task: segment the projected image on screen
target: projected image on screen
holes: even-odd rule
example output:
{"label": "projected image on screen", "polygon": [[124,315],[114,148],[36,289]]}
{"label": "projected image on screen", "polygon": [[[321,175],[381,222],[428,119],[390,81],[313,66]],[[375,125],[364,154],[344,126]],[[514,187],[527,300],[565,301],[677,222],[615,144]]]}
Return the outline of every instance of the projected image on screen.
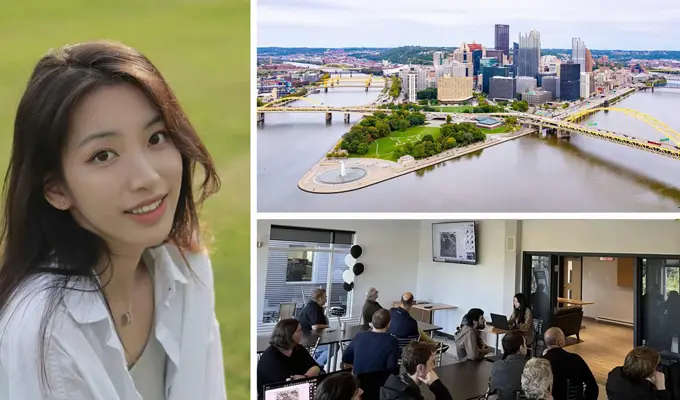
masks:
{"label": "projected image on screen", "polygon": [[454,263],[477,264],[475,222],[453,222],[451,223],[437,223],[433,224],[433,261]]}

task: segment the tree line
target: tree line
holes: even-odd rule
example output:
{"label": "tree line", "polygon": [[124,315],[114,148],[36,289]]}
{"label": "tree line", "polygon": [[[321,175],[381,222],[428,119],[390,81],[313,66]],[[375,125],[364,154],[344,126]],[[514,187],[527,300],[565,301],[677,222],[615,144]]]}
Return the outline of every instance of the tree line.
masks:
{"label": "tree line", "polygon": [[351,154],[363,155],[367,153],[370,144],[375,140],[380,138],[387,137],[394,131],[405,131],[411,127],[424,125],[426,116],[419,112],[400,111],[389,114],[381,111],[376,111],[373,115],[365,117],[357,124],[353,126],[344,136],[340,144],[340,149],[346,150]]}

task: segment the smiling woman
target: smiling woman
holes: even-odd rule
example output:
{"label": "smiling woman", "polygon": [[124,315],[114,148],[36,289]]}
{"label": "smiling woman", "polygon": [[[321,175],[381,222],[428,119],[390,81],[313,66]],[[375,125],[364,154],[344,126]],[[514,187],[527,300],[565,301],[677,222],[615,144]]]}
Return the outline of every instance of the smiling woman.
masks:
{"label": "smiling woman", "polygon": [[[192,398],[226,399],[219,327],[215,317],[212,269],[207,253],[201,249],[197,208],[220,187],[213,162],[164,79],[148,59],[130,47],[111,42],[89,42],[56,49],[39,59],[17,111],[11,159],[5,182],[4,217],[0,239],[4,245],[0,269],[0,398],[9,400],[42,398],[171,400]],[[199,164],[204,172],[197,200],[192,190],[194,171]]]}

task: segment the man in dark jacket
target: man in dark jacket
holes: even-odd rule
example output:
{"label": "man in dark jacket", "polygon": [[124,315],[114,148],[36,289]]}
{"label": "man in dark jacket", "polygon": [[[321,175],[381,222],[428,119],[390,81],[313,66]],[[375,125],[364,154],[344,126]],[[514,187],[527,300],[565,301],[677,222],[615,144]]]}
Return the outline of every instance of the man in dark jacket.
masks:
{"label": "man in dark jacket", "polygon": [[554,400],[567,400],[567,379],[571,387],[575,387],[585,384],[585,400],[597,400],[599,393],[599,387],[588,365],[579,355],[565,351],[562,347],[566,344],[566,339],[562,329],[555,327],[551,327],[544,333],[544,338],[547,348],[543,355],[544,358],[550,361],[554,378],[553,382],[552,395]]}
{"label": "man in dark jacket", "polygon": [[664,374],[657,370],[660,359],[659,352],[648,347],[641,346],[635,348],[628,353],[623,364],[625,365],[614,368],[608,375],[606,386],[607,397],[611,400],[671,400],[671,395],[666,388],[666,378]]}
{"label": "man in dark jacket", "polygon": [[362,309],[362,321],[364,326],[368,326],[372,321],[373,316],[377,311],[382,309],[382,306],[377,302],[378,294],[378,290],[372,287],[367,291],[366,300],[364,305]]}
{"label": "man in dark jacket", "polygon": [[390,375],[385,384],[380,390],[380,400],[424,400],[419,384],[424,383],[428,386],[430,391],[434,394],[436,400],[452,400],[452,396],[434,371],[435,365],[435,346],[425,342],[411,342],[404,349],[402,353],[402,361],[405,372],[399,376],[395,375]]}

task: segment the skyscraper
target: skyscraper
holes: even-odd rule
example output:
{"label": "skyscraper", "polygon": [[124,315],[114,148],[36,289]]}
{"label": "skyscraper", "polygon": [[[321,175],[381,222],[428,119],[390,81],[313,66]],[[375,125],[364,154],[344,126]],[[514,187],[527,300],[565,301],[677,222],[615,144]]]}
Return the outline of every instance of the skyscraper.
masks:
{"label": "skyscraper", "polygon": [[541,44],[540,39],[540,34],[537,30],[533,30],[524,36],[521,32],[519,35],[519,42],[518,59],[515,63],[517,66],[517,76],[523,76],[536,77],[539,70],[540,48]]}
{"label": "skyscraper", "polygon": [[573,101],[579,99],[580,95],[580,65],[572,62],[560,64],[560,97],[562,100]]}
{"label": "skyscraper", "polygon": [[585,72],[586,64],[585,60],[586,56],[586,47],[584,42],[579,38],[572,38],[572,61],[576,64],[580,64],[580,72]]}
{"label": "skyscraper", "polygon": [[509,56],[509,25],[495,24],[495,44],[494,48],[497,50],[501,50],[505,56]]}
{"label": "skyscraper", "polygon": [[586,47],[585,56],[585,72],[592,72],[593,70],[593,59],[591,51],[587,48]]}
{"label": "skyscraper", "polygon": [[444,57],[444,53],[440,51],[437,51],[433,52],[433,64],[435,68],[436,68],[442,65],[443,63]]}

